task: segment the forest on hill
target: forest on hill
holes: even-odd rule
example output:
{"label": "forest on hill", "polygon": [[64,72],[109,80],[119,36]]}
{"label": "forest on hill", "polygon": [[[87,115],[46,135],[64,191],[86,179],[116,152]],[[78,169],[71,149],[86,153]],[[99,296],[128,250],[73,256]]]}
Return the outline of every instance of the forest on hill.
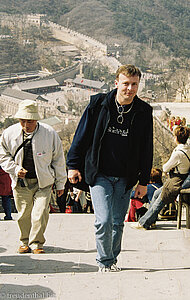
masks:
{"label": "forest on hill", "polygon": [[156,48],[161,43],[167,47],[171,54],[177,57],[190,57],[190,1],[188,0],[110,0],[96,0],[92,1],[76,0],[6,0],[0,0],[0,11],[10,13],[37,13],[46,14],[57,22],[61,22],[67,24],[69,19],[69,26],[74,29],[80,31],[96,36],[100,29],[102,33],[100,39],[106,39],[106,36],[114,36],[130,38],[133,42],[144,43]]}
{"label": "forest on hill", "polygon": [[31,13],[45,14],[48,19],[95,38],[100,41],[110,45],[118,44],[122,50],[120,53],[120,58],[121,63],[135,63],[143,70],[151,69],[151,71],[159,73],[167,69],[189,68],[190,64],[190,0],[99,0],[13,0],[0,0],[0,13],[16,14]]}

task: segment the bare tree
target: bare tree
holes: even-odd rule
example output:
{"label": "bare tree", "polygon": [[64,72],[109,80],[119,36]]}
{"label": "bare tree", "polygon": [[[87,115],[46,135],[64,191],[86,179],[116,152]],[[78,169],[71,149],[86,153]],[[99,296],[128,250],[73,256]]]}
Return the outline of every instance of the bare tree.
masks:
{"label": "bare tree", "polygon": [[188,101],[190,85],[190,77],[188,73],[188,70],[182,69],[184,70],[179,70],[179,71],[175,73],[175,78],[173,82],[173,89],[175,92],[178,99],[182,102],[186,102]]}

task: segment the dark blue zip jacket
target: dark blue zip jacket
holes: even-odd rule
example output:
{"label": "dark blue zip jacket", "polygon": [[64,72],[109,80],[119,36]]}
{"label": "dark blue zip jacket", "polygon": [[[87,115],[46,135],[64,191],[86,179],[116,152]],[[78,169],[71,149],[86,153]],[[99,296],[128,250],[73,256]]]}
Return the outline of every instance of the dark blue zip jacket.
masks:
{"label": "dark blue zip jacket", "polygon": [[[75,169],[79,170],[88,185],[93,186],[94,180],[98,172],[99,164],[99,158],[102,140],[107,129],[110,117],[109,106],[111,99],[116,96],[117,89],[115,89],[106,94],[97,94],[92,96],[89,104],[83,114],[78,126],[70,149],[67,158],[67,165],[69,169]],[[130,188],[136,184],[139,179],[139,184],[146,186],[149,182],[150,174],[152,165],[153,149],[153,132],[152,109],[150,105],[135,96],[133,109],[134,113],[132,117],[129,139],[129,149],[128,153],[131,153],[126,157],[126,161],[127,169],[126,167],[127,188]]]}

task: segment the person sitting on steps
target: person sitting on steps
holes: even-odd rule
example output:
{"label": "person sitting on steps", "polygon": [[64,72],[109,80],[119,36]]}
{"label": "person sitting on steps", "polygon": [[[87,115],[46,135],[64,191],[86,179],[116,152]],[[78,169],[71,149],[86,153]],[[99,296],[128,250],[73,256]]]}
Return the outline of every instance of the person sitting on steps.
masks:
{"label": "person sitting on steps", "polygon": [[142,206],[146,203],[149,204],[146,206],[148,206],[152,199],[154,192],[162,186],[162,172],[160,169],[156,168],[152,168],[150,176],[150,182],[147,186],[147,193],[142,199],[136,198],[134,198],[134,190],[131,195],[131,200],[130,207],[127,220],[125,221],[128,222],[136,222],[138,213],[138,211],[140,215],[144,214],[146,211],[148,209]]}
{"label": "person sitting on steps", "polygon": [[173,151],[170,158],[163,166],[163,172],[169,173],[170,177],[159,190],[155,191],[149,208],[147,212],[142,216],[137,224],[131,224],[131,227],[137,229],[150,229],[152,224],[155,224],[159,213],[165,204],[172,203],[176,198],[180,191],[181,186],[188,174],[190,167],[190,160],[189,162],[190,154],[190,147],[187,143],[188,139],[190,135],[190,130],[188,127],[178,126],[174,131],[174,136],[177,147]]}

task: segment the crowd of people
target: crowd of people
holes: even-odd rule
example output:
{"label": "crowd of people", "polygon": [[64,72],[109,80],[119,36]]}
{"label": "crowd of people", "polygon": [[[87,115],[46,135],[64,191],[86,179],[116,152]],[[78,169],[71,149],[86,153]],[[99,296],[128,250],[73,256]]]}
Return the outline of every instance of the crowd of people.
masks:
{"label": "crowd of people", "polygon": [[178,126],[186,126],[186,119],[185,117],[181,118],[178,116],[174,117],[176,116],[170,116],[167,120],[167,127],[172,131]]}
{"label": "crowd of people", "polygon": [[61,197],[57,197],[55,192],[54,191],[55,198],[53,201],[54,203],[54,207],[50,201],[50,212],[72,213],[94,213],[92,201],[91,197],[90,192],[86,192],[82,190],[80,190],[74,187],[67,180],[67,182],[65,186],[64,193]]}
{"label": "crowd of people", "polygon": [[[128,222],[133,222],[133,228],[138,229],[142,228],[147,229],[155,228],[155,223],[159,212],[165,204],[176,199],[182,185],[188,176],[190,165],[190,146],[186,144],[190,134],[190,130],[180,122],[173,131],[177,146],[174,150],[169,160],[163,167],[164,172],[170,173],[170,178],[162,185],[162,171],[156,167],[152,168],[153,152],[153,124],[152,107],[137,96],[141,75],[140,70],[133,65],[124,65],[119,67],[116,73],[115,87],[111,92],[93,95],[79,122],[65,163],[61,140],[58,135],[52,127],[40,122],[37,102],[29,100],[21,101],[15,117],[19,122],[5,129],[1,137],[0,146],[0,164],[2,168],[0,179],[7,174],[12,183],[12,188],[1,197],[13,195],[18,215],[17,221],[20,231],[20,245],[17,251],[21,254],[26,253],[41,254],[45,252],[43,248],[45,241],[44,235],[48,221],[52,195],[61,213],[83,212],[95,213],[95,233],[97,252],[96,259],[100,273],[120,271],[116,261],[121,250],[124,223],[129,207]],[[6,204],[5,219],[11,219],[10,207]]]}

